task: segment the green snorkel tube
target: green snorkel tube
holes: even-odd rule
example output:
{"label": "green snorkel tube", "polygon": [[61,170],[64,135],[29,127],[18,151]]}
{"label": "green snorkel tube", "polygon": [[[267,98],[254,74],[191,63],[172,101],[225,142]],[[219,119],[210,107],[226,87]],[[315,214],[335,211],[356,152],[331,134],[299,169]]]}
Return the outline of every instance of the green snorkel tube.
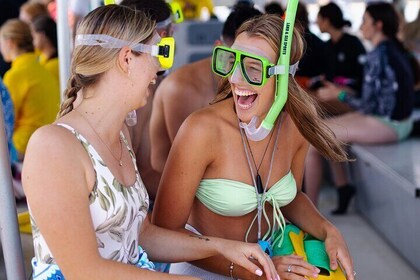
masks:
{"label": "green snorkel tube", "polygon": [[250,124],[241,123],[241,127],[243,127],[248,138],[253,141],[260,141],[267,137],[274,126],[275,122],[284,106],[288,95],[288,84],[290,60],[290,56],[294,25],[298,3],[298,0],[289,0],[287,5],[286,14],[282,35],[280,53],[277,65],[282,65],[285,69],[284,73],[276,76],[276,89],[275,100],[267,115],[258,128],[255,127],[258,120],[258,116],[254,116],[249,123]]}

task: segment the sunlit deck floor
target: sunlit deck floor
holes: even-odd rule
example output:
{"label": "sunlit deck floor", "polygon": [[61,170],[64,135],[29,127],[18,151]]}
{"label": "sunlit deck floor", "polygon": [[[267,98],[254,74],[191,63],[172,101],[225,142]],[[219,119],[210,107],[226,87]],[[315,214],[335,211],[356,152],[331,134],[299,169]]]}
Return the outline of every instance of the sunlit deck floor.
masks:
{"label": "sunlit deck floor", "polygon": [[[350,207],[348,215],[339,217],[329,215],[329,213],[335,206],[336,201],[335,190],[330,187],[324,187],[321,194],[320,203],[321,212],[333,222],[343,233],[348,243],[354,262],[358,280],[416,280],[420,279],[420,274],[417,272],[385,242],[377,232],[355,211],[353,201]],[[27,235],[21,235],[25,259],[25,263],[28,276],[30,272],[30,260],[33,256],[32,241],[31,236]],[[5,280],[7,279],[4,267],[3,255],[1,253],[0,260],[0,280]],[[392,226],[392,220],[389,225]]]}
{"label": "sunlit deck floor", "polygon": [[[319,207],[322,213],[340,229],[344,236],[347,242],[352,255],[358,280],[420,280],[420,274],[415,270],[391,247],[381,237],[368,223],[366,220],[357,213],[354,207],[354,200],[350,206],[349,213],[345,216],[333,216],[329,214],[331,210],[335,208],[336,202],[336,191],[331,187],[324,187],[321,194]],[[394,224],[390,221],[390,227]]]}

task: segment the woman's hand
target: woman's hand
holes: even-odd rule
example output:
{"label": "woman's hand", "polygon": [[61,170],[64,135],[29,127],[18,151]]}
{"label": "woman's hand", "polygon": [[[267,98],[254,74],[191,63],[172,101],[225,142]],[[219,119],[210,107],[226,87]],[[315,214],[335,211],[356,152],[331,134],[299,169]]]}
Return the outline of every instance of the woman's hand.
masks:
{"label": "woman's hand", "polygon": [[287,256],[277,256],[272,258],[274,264],[278,273],[279,273],[281,280],[305,280],[309,278],[309,277],[314,278],[318,277],[319,269],[305,261],[304,261],[303,257],[295,255],[289,255]]}
{"label": "woman's hand", "polygon": [[326,81],[324,81],[324,87],[319,88],[317,92],[317,96],[319,100],[324,101],[328,101],[332,100],[337,99],[339,94],[341,90],[342,89],[338,87],[334,84],[330,82]]}
{"label": "woman's hand", "polygon": [[[252,243],[247,243],[236,241],[218,239],[220,240],[219,253],[229,260],[235,264],[233,265],[238,265],[244,268],[253,274],[259,276],[263,275],[264,270],[265,275],[267,280],[281,280],[272,261],[268,255],[264,253],[258,244]],[[253,259],[259,262],[263,269],[263,272],[259,266],[252,262]]]}
{"label": "woman's hand", "polygon": [[355,275],[352,258],[351,257],[347,246],[341,233],[334,227],[328,229],[326,237],[325,242],[326,251],[329,257],[330,261],[330,268],[333,270],[337,269],[339,261],[347,276],[347,280],[355,280],[354,275]]}

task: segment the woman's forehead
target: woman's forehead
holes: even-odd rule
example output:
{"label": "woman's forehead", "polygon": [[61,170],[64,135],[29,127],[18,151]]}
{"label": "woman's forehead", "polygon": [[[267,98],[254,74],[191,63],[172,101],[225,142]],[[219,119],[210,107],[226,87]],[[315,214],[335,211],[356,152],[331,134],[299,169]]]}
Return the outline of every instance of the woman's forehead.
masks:
{"label": "woman's forehead", "polygon": [[249,36],[243,33],[238,35],[235,40],[231,48],[234,49],[243,51],[263,57],[267,59],[272,63],[275,59],[276,55],[266,40],[260,37],[254,36]]}

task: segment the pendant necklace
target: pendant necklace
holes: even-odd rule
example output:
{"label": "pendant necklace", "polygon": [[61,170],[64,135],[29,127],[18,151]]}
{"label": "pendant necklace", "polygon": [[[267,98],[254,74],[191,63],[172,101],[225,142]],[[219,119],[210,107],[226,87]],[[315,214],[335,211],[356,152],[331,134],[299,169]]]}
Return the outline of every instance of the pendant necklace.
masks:
{"label": "pendant necklace", "polygon": [[[271,135],[268,143],[266,147],[261,161],[258,167],[257,166],[248,140],[242,128],[240,128],[240,132],[246,156],[249,168],[255,189],[257,197],[257,214],[258,232],[258,236],[259,243],[261,240],[261,223],[263,207],[263,196],[267,190],[268,185],[271,175],[272,168],[274,160],[274,157],[280,133],[282,120],[283,120],[283,115],[282,115],[278,125],[278,129],[270,161],[269,171],[265,185],[264,187],[262,181],[259,171],[266,153],[270,145],[271,139],[274,133],[274,130]],[[256,176],[254,173],[249,154],[251,154],[252,160],[254,164],[256,171]]]}
{"label": "pendant necklace", "polygon": [[108,150],[111,154],[113,158],[117,161],[120,167],[124,166],[123,165],[122,158],[122,138],[121,133],[119,138],[120,146],[120,152],[118,157],[117,158],[109,147],[102,139],[85,116],[77,110],[74,109],[73,111],[75,111],[82,117],[92,130],[99,139],[101,142]]}

